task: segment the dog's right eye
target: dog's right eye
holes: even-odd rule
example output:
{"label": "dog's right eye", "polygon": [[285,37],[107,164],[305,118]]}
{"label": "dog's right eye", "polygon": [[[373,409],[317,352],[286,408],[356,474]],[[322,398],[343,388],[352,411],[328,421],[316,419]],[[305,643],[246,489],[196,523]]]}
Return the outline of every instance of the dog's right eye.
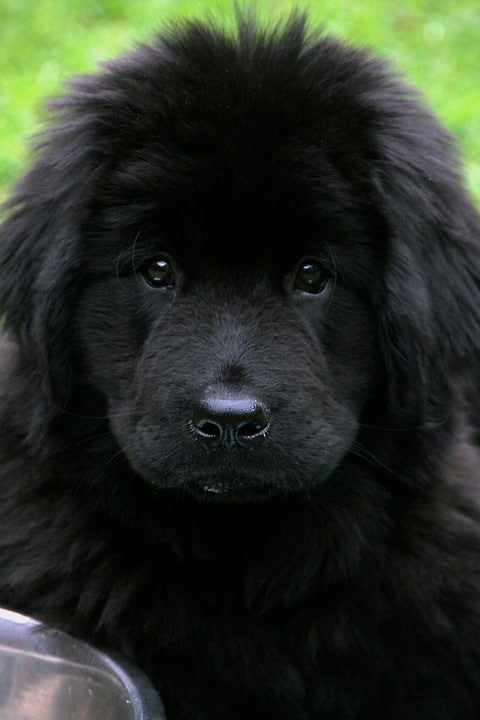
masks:
{"label": "dog's right eye", "polygon": [[171,263],[168,258],[162,257],[158,257],[148,260],[142,268],[141,272],[144,278],[149,285],[156,288],[171,288],[175,286],[175,273]]}

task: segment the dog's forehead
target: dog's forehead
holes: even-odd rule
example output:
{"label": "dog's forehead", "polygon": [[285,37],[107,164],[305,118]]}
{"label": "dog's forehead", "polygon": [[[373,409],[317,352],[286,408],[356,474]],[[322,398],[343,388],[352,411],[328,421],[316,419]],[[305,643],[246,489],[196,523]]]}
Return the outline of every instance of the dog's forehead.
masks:
{"label": "dog's forehead", "polygon": [[[317,97],[307,82],[281,82],[275,73],[266,85],[255,73],[241,83],[242,93],[236,91],[235,73],[230,73],[220,82],[212,82],[219,72],[216,64],[208,68],[208,81],[168,82],[168,99],[163,91],[134,94],[135,112],[132,118],[123,105],[128,142],[122,142],[122,133],[111,147],[112,156],[104,194],[98,201],[109,242],[119,242],[122,252],[139,251],[145,245],[147,255],[166,250],[197,262],[214,260],[225,265],[248,264],[254,256],[257,264],[265,261],[270,267],[278,261],[282,268],[310,252],[327,251],[339,241],[366,235],[357,218],[370,214],[369,179],[363,171],[359,124],[355,122],[354,143],[350,135],[347,146],[342,145],[350,115],[332,109],[319,88]],[[176,78],[174,65],[169,71]]]}
{"label": "dog's forehead", "polygon": [[93,252],[121,265],[134,258],[136,266],[163,251],[171,255],[191,274],[214,268],[257,268],[269,273],[284,273],[303,257],[313,255],[328,263],[334,257],[358,264],[357,253],[362,254],[368,237],[374,235],[369,226],[371,212],[366,212],[360,189],[352,185],[322,153],[310,149],[310,165],[300,160],[293,150],[290,161],[277,166],[277,158],[288,156],[284,147],[257,162],[254,158],[247,162],[241,148],[233,149],[228,159],[193,152],[173,157],[162,146],[139,146],[131,156],[119,162],[109,179],[109,186],[114,188],[114,194],[99,198],[98,210],[93,219]]}
{"label": "dog's forehead", "polygon": [[[105,216],[104,224],[115,234],[139,245],[148,244],[153,250],[160,245],[175,246],[187,254],[213,254],[217,258],[242,258],[253,252],[257,255],[296,255],[304,248],[333,241],[336,237],[352,233],[349,227],[358,208],[360,193],[345,181],[334,166],[318,150],[314,166],[299,159],[300,152],[284,146],[270,152],[268,156],[247,158],[243,147],[233,148],[228,159],[213,150],[208,156],[196,149],[173,157],[162,147],[144,146],[137,149],[132,157],[119,163],[109,179],[119,197],[126,199],[122,208],[102,201],[102,212]],[[315,171],[316,183],[311,181]]]}

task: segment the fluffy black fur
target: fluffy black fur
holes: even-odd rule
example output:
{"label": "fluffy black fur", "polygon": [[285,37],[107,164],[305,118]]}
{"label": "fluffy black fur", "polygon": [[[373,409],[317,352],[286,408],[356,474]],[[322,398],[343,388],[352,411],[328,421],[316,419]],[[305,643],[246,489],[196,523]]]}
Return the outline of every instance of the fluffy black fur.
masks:
{"label": "fluffy black fur", "polygon": [[[480,222],[460,180],[451,139],[415,94],[382,63],[326,37],[309,38],[299,17],[268,33],[243,20],[234,35],[197,23],[186,23],[93,75],[74,80],[69,93],[54,104],[52,125],[40,142],[37,158],[16,188],[1,234],[0,300],[5,319],[0,420],[0,603],[37,616],[93,642],[125,653],[153,679],[165,702],[169,720],[373,720],[477,720],[480,715],[480,500],[479,496]],[[246,403],[263,411],[263,419],[220,447],[199,415],[217,403]]]}

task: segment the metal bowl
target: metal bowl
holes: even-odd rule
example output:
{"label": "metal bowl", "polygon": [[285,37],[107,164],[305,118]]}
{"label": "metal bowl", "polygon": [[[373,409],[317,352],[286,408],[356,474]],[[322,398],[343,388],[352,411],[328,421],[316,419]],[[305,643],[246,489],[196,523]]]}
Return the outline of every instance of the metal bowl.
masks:
{"label": "metal bowl", "polygon": [[165,720],[165,713],[158,695],[146,677],[138,670],[123,660],[100,651],[62,632],[22,615],[0,608],[0,720]]}

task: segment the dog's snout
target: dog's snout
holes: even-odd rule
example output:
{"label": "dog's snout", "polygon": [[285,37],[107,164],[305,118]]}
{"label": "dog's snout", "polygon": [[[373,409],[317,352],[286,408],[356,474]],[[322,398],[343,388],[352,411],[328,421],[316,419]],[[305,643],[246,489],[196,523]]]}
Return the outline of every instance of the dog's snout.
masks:
{"label": "dog's snout", "polygon": [[194,409],[192,417],[192,429],[208,448],[215,449],[251,449],[259,444],[264,438],[269,427],[270,413],[266,405],[251,395],[220,389],[210,389],[202,398]]}

